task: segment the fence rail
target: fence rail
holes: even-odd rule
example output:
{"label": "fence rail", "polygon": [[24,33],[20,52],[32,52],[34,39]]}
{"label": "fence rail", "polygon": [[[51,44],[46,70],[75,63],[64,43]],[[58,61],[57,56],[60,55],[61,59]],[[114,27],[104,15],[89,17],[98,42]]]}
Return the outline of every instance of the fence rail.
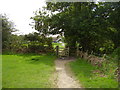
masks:
{"label": "fence rail", "polygon": [[60,58],[65,57],[69,58],[69,47],[67,48],[61,48],[58,46],[56,46],[56,55]]}
{"label": "fence rail", "polygon": [[[89,62],[93,65],[97,65],[97,66],[101,67],[103,62],[105,61],[105,58],[103,57],[99,57],[89,54],[86,52],[84,52],[80,51],[78,47],[76,49],[76,56],[79,57],[83,58]],[[56,54],[58,57],[59,58],[65,57],[69,57],[70,53],[69,52],[69,47],[67,48],[61,48],[58,46],[56,46]]]}

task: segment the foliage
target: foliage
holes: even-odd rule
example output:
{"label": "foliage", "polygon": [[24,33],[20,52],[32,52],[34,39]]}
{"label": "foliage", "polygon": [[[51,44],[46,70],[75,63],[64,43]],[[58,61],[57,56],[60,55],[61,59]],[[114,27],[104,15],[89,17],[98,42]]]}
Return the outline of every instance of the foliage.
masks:
{"label": "foliage", "polygon": [[[54,68],[54,63],[55,57],[51,55],[52,56],[48,55],[43,55],[27,54],[16,54],[14,55],[2,55],[3,59],[3,63],[2,68],[3,66],[2,75],[3,73],[2,80],[2,84],[3,88],[50,88],[55,86],[53,85],[51,80],[50,79],[54,72],[55,66]],[[14,79],[13,77],[14,75]]]}
{"label": "foliage", "polygon": [[16,31],[16,28],[15,30],[13,22],[9,21],[9,17],[8,19],[6,15],[0,15],[1,16],[3,17],[0,17],[0,19],[2,22],[2,49],[4,50],[5,49],[9,49],[10,47],[9,46],[11,43],[10,39],[11,39],[12,32]]}
{"label": "foliage", "polygon": [[52,38],[44,37],[46,36],[39,35],[39,33],[32,33],[34,34],[31,33],[27,35],[25,35],[25,40],[27,40],[28,48],[28,52],[37,53],[49,52],[53,52],[52,43]]}
{"label": "foliage", "polygon": [[112,54],[113,58],[116,57],[119,61],[120,57],[120,47],[116,48]]}
{"label": "foliage", "polygon": [[16,52],[19,53],[24,52],[21,50],[25,49],[23,46],[23,45],[26,41],[24,39],[24,35],[18,35],[20,36],[16,35],[13,35],[12,33],[9,46],[10,48],[11,53],[12,52]]}
{"label": "foliage", "polygon": [[[114,77],[113,79],[113,75],[112,71],[111,73],[107,71],[107,74],[104,73],[99,69],[94,66],[93,66],[89,63],[82,59],[77,59],[76,61],[72,62],[70,62],[70,66],[72,71],[73,71],[76,77],[80,82],[83,86],[83,87],[88,88],[118,88],[118,84],[117,79],[116,81]],[[112,67],[108,69],[114,68]]]}
{"label": "foliage", "polygon": [[[34,30],[40,31],[38,32],[44,36],[48,35],[49,22],[48,21],[49,15],[45,9],[42,10],[37,11],[39,12],[36,11],[35,13],[35,17],[31,17],[31,20],[32,18],[35,22],[36,23],[32,26],[36,29]],[[39,14],[39,15],[38,16],[38,14]]]}
{"label": "foliage", "polygon": [[[34,15],[36,16],[31,18],[35,21],[35,27],[37,27],[36,31],[37,30],[45,34],[60,34],[64,32],[65,40],[67,44],[70,48],[70,52],[74,53],[76,48],[76,42],[79,43],[79,47],[82,47],[83,52],[84,51],[88,51],[89,53],[93,52],[98,54],[102,54],[107,53],[107,54],[111,53],[114,49],[120,46],[119,36],[120,32],[119,33],[120,29],[118,24],[120,20],[119,18],[120,12],[119,13],[120,7],[119,6],[120,2],[113,3],[109,3],[105,2],[106,3],[100,3],[96,4],[93,2],[78,2],[80,3],[59,2],[55,3],[47,2],[47,6],[45,8],[44,6],[44,11],[40,10]],[[112,17],[116,17],[115,19]]]}
{"label": "foliage", "polygon": [[30,54],[31,52],[34,53],[49,52],[53,52],[52,45],[52,38],[49,38],[45,37],[45,35],[44,34],[34,33],[33,34],[31,33],[27,35],[18,35],[20,36],[12,34],[13,31],[17,31],[16,30],[14,27],[14,26],[13,22],[9,21],[9,20],[6,15],[3,16],[2,14],[2,18],[0,18],[1,21],[2,19],[2,46],[3,52],[8,52],[6,51],[10,52],[25,53],[29,52]]}

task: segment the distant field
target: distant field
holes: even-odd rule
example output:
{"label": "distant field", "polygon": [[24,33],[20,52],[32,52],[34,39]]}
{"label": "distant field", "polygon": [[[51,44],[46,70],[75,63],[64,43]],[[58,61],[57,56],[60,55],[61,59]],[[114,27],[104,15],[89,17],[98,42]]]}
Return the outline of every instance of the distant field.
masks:
{"label": "distant field", "polygon": [[52,43],[53,47],[55,48],[57,46],[61,47],[59,48],[63,48],[65,47],[61,44],[63,43]]}
{"label": "distant field", "polygon": [[116,88],[118,87],[118,83],[117,80],[114,79],[114,78],[107,76],[102,76],[102,75],[101,73],[97,73],[95,74],[91,72],[98,70],[95,66],[93,66],[89,63],[82,59],[79,59],[73,62],[71,62],[69,63],[71,68],[74,73],[76,77],[80,82],[83,86],[83,87],[88,88]]}
{"label": "distant field", "polygon": [[3,59],[2,62],[3,62],[2,67],[2,77],[3,81],[2,82],[3,88],[49,88],[54,87],[52,83],[52,81],[50,81],[50,77],[51,77],[55,69],[54,64],[55,57],[54,56],[46,55],[35,55],[29,54],[31,55],[27,54],[29,55],[3,55],[2,58]]}

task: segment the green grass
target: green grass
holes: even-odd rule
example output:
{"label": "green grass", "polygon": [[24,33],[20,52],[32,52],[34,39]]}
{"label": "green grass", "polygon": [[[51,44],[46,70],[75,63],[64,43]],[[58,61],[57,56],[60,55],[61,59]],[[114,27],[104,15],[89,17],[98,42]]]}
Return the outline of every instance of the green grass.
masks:
{"label": "green grass", "polygon": [[62,46],[62,43],[52,43],[54,49],[56,46],[59,46],[60,48],[64,48],[64,46]]}
{"label": "green grass", "polygon": [[3,69],[2,74],[2,82],[3,88],[49,88],[54,87],[51,80],[50,79],[50,78],[52,75],[55,69],[54,64],[55,56],[45,55],[39,55],[27,54],[29,55],[25,54],[27,55],[2,55],[2,71]]}
{"label": "green grass", "polygon": [[118,87],[118,83],[117,80],[113,79],[113,78],[108,76],[102,77],[99,75],[102,73],[96,73],[96,74],[92,72],[95,70],[99,70],[94,66],[93,66],[89,63],[82,59],[77,59],[76,61],[72,62],[69,63],[72,70],[78,80],[79,80],[83,87],[88,88],[117,88]]}

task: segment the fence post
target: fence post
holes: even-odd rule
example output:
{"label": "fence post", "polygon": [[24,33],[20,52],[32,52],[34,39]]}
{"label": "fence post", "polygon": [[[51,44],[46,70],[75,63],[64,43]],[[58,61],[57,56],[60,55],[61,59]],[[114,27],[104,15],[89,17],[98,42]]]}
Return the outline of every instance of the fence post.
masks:
{"label": "fence post", "polygon": [[77,49],[76,54],[78,55],[76,55],[78,58],[79,54],[79,47],[77,45]]}
{"label": "fence post", "polygon": [[59,56],[59,46],[56,46],[56,55]]}
{"label": "fence post", "polygon": [[68,49],[68,56],[67,56],[69,59],[69,46]]}

